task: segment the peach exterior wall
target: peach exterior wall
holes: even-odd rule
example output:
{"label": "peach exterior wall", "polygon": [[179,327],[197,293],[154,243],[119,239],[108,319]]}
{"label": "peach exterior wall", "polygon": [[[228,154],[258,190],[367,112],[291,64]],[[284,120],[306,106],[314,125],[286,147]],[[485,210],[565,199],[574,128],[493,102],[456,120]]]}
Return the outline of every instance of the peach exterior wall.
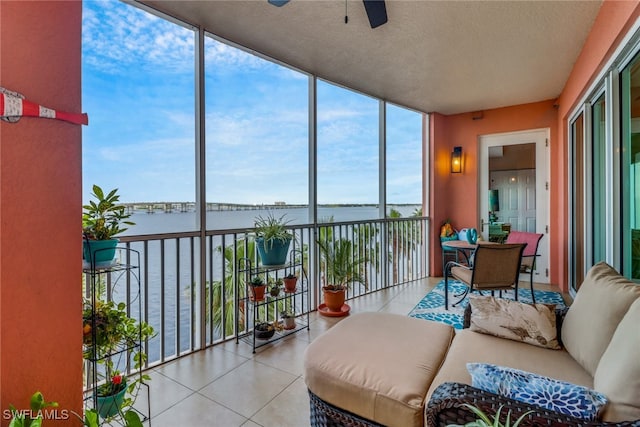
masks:
{"label": "peach exterior wall", "polygon": [[[430,202],[433,233],[431,257],[432,275],[442,275],[441,252],[439,237],[439,229],[446,219],[450,219],[455,228],[472,227],[480,229],[478,222],[478,174],[479,136],[489,134],[519,131],[530,129],[550,128],[551,142],[555,140],[557,113],[553,100],[485,111],[482,119],[473,120],[474,113],[469,113],[447,116],[432,114],[433,140],[431,156],[432,162],[431,175],[432,189]],[[459,174],[450,174],[450,154],[454,146],[461,146],[463,153],[463,172]]]}
{"label": "peach exterior wall", "polygon": [[[37,390],[42,391],[46,399],[60,402],[58,416],[63,417],[62,410],[80,412],[82,407],[81,258],[80,234],[81,224],[81,127],[60,121],[36,118],[22,118],[17,124],[11,124],[0,121],[0,410],[8,409],[10,403],[20,409],[29,407],[29,397]],[[81,112],[81,26],[82,2],[75,1],[0,1],[0,86],[22,93],[31,101],[56,109],[73,112]],[[67,426],[80,425],[77,421],[46,420],[46,426]],[[2,413],[1,426],[9,424]]]}
{"label": "peach exterior wall", "polygon": [[[432,219],[431,264],[432,275],[442,275],[439,227],[447,217],[464,226],[476,226],[478,199],[477,179],[478,135],[550,127],[550,208],[552,213],[550,224],[550,282],[559,285],[563,291],[569,290],[568,275],[568,152],[568,117],[611,56],[622,39],[640,15],[640,2],[630,1],[605,0],[601,8],[583,48],[559,98],[543,102],[484,111],[484,119],[473,121],[471,113],[448,116],[432,114],[430,134],[433,142],[431,150],[431,185],[430,214]],[[465,172],[459,175],[449,173],[449,158],[452,147],[460,145],[465,153]]]}

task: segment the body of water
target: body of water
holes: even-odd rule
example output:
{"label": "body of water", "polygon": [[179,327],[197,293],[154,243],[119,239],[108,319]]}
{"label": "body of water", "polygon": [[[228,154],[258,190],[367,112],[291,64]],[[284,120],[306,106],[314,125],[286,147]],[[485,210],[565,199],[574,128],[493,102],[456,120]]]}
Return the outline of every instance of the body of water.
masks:
{"label": "body of water", "polygon": [[[256,217],[260,216],[264,217],[270,214],[278,218],[284,215],[284,219],[291,225],[312,223],[310,222],[308,209],[304,207],[293,207],[279,206],[275,207],[259,207],[243,210],[232,210],[208,211],[206,216],[207,230],[247,229],[253,228]],[[135,211],[129,220],[136,224],[130,227],[121,236],[143,235],[194,231],[198,230],[196,212],[167,212],[160,210],[156,210],[151,213],[144,211]],[[318,222],[335,222],[379,219],[378,208],[372,205],[362,205],[358,206],[323,206],[318,208]],[[394,205],[387,208],[387,215],[392,207],[404,217],[412,216],[421,205]]]}

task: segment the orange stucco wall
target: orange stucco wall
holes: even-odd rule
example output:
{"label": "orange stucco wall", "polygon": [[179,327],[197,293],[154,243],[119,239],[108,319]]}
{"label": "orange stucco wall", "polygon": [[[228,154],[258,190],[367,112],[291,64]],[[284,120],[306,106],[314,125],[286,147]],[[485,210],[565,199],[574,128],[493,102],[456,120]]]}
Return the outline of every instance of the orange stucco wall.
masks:
{"label": "orange stucco wall", "polygon": [[558,210],[562,215],[555,216],[552,226],[557,232],[557,237],[554,241],[556,248],[551,251],[558,256],[554,276],[564,289],[568,289],[569,266],[568,247],[569,236],[568,223],[568,155],[569,139],[568,130],[570,115],[575,109],[599,74],[605,64],[609,61],[615,50],[634,23],[640,16],[640,2],[634,1],[624,1],[606,0],[603,4],[584,46],[561,95],[558,100],[558,126],[557,133],[560,139],[556,149],[552,151],[552,162],[551,167],[555,174],[552,182],[554,199]]}
{"label": "orange stucco wall", "polygon": [[[455,227],[474,227],[481,229],[478,223],[478,156],[479,152],[478,141],[481,135],[550,127],[551,143],[555,140],[557,113],[553,100],[536,103],[484,111],[481,118],[474,120],[474,113],[469,113],[447,116],[436,114],[432,116],[433,135],[432,164],[431,173],[432,189],[430,203],[433,233],[431,257],[432,275],[442,275],[441,252],[439,238],[439,227],[449,218]],[[461,146],[463,151],[463,172],[459,174],[450,174],[450,154],[454,146]]]}
{"label": "orange stucco wall", "polygon": [[[484,111],[482,120],[472,120],[472,113],[449,116],[434,114],[431,121],[431,133],[433,144],[431,153],[431,187],[430,214],[432,218],[431,266],[432,275],[442,274],[440,245],[438,236],[439,228],[446,218],[451,218],[454,223],[477,227],[477,171],[478,135],[489,134],[537,128],[550,128],[550,207],[552,214],[550,224],[550,282],[559,285],[563,291],[569,290],[568,277],[568,196],[568,116],[574,109],[633,24],[640,16],[640,2],[632,1],[605,0],[582,50],[562,92],[556,100]],[[465,154],[465,169],[463,174],[449,174],[449,156],[453,146],[462,146]]]}
{"label": "orange stucco wall", "polygon": [[[0,122],[0,395],[1,425],[8,425],[4,412],[12,402],[17,408],[28,408],[30,395],[37,390],[42,391],[46,399],[59,402],[57,417],[64,418],[70,410],[80,413],[82,406],[81,260],[79,233],[81,226],[81,128],[55,119],[23,118],[16,124]],[[0,1],[0,86],[22,93],[30,100],[55,109],[74,112],[81,112],[81,17],[82,5],[80,1]],[[77,421],[47,420],[44,425],[79,425]]]}

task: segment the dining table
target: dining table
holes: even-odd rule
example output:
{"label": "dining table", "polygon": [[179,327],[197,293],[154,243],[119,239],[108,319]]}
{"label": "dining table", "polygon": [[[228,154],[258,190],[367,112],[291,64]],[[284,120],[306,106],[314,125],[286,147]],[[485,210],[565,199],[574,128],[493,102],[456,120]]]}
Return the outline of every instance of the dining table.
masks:
{"label": "dining table", "polygon": [[472,265],[472,256],[479,244],[501,244],[498,242],[483,241],[479,241],[476,243],[471,243],[465,240],[448,240],[446,241],[442,241],[441,244],[443,251],[443,261],[444,263],[445,250],[456,251],[463,256],[465,261],[467,265]]}

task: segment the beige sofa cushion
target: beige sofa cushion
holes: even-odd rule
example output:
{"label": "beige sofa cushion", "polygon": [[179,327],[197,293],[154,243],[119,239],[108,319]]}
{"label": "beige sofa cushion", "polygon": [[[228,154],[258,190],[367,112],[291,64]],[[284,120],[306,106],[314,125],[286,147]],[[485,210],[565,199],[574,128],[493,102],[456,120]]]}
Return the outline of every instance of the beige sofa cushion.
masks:
{"label": "beige sofa cushion", "polygon": [[610,402],[605,411],[604,416],[604,421],[627,421],[640,419],[640,361],[639,357],[640,347],[640,299],[636,299],[618,326],[608,346],[601,359],[594,376],[594,388],[607,396]]}
{"label": "beige sofa cushion", "polygon": [[447,381],[463,383],[471,385],[471,377],[466,368],[466,363],[488,363],[522,370],[591,388],[593,388],[593,377],[564,350],[553,350],[493,336],[482,334],[466,329],[457,332],[443,365],[433,381],[426,398],[429,399],[434,389],[439,385]]}
{"label": "beige sofa cushion", "polygon": [[592,267],[585,278],[564,320],[561,333],[563,343],[567,351],[590,373],[594,375],[599,362],[608,345],[615,330],[630,306],[640,295],[640,287],[622,276],[606,263],[602,262]]}
{"label": "beige sofa cushion", "polygon": [[491,296],[469,295],[469,303],[471,307],[470,330],[552,349],[560,349],[557,336],[555,305],[537,304],[528,304]]}
{"label": "beige sofa cushion", "polygon": [[308,346],[304,356],[304,379],[309,390],[325,401],[360,416],[387,426],[423,426],[424,420],[423,415],[426,391],[441,365],[454,335],[454,329],[448,325],[392,314],[376,312],[372,313],[360,313],[345,319],[317,338]]}

